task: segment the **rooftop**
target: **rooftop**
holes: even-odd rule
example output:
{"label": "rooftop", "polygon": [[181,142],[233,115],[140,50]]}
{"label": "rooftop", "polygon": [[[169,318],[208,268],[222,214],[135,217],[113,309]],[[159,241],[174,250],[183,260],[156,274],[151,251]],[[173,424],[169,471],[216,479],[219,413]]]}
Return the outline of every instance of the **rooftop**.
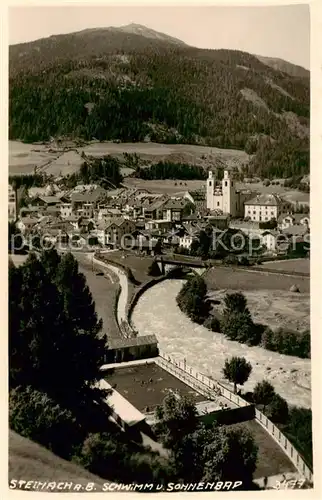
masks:
{"label": "rooftop", "polygon": [[253,198],[245,202],[245,205],[249,205],[268,206],[279,206],[283,201],[280,196],[277,195],[272,193],[271,194],[267,194],[263,193],[264,194],[259,194]]}
{"label": "rooftop", "polygon": [[113,338],[109,339],[108,346],[108,350],[115,349],[126,348],[130,347],[139,346],[150,344],[156,344],[158,343],[157,339],[155,335],[149,335],[145,336],[141,336],[132,338]]}

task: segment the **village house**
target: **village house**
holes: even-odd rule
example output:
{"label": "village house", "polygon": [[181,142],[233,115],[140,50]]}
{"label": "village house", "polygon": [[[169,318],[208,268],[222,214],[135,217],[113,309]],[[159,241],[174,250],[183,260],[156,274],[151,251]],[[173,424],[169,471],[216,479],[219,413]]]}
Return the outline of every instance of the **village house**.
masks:
{"label": "village house", "polygon": [[291,204],[279,196],[275,194],[261,194],[245,202],[244,207],[244,218],[250,218],[250,220],[260,222],[265,221],[269,221],[273,219],[278,220],[279,215],[284,212],[284,213],[291,209]]}
{"label": "village house", "polygon": [[[82,192],[73,192],[70,196],[70,200],[72,204],[72,209],[73,213],[77,213],[78,210],[84,210],[89,212],[95,208],[100,204],[104,202],[107,196],[107,191],[99,186],[92,186],[92,189],[83,190]],[[84,213],[80,214],[84,216]]]}
{"label": "village house", "polygon": [[173,221],[181,221],[183,215],[184,209],[189,202],[185,199],[178,200],[174,199],[170,199],[165,202],[162,208],[162,217],[164,220]]}
{"label": "village house", "polygon": [[310,226],[310,219],[309,215],[305,214],[293,213],[290,213],[286,214],[281,214],[278,219],[278,227],[283,230],[295,225],[302,225],[307,227],[308,229]]}
{"label": "village house", "polygon": [[130,235],[135,229],[135,224],[133,221],[127,220],[123,218],[111,218],[111,219],[99,222],[96,229],[97,238],[100,244],[104,246],[106,245],[110,245],[118,247],[122,244],[126,235]]}
{"label": "village house", "polygon": [[266,248],[269,253],[270,252],[274,253],[277,251],[279,231],[275,230],[266,230],[262,233],[261,238],[262,243]]}
{"label": "village house", "polygon": [[22,217],[20,218],[19,218],[16,224],[17,227],[23,235],[29,234],[32,230],[37,224],[38,223],[38,219],[33,217]]}
{"label": "village house", "polygon": [[151,232],[156,230],[161,234],[165,233],[171,229],[173,224],[172,222],[167,220],[161,219],[157,220],[147,220],[145,223],[145,228],[146,230]]}
{"label": "village house", "polygon": [[105,207],[99,207],[97,211],[97,213],[96,218],[98,222],[110,219],[112,217],[121,217],[123,214],[122,210],[118,209],[119,208]]}
{"label": "village house", "polygon": [[47,196],[41,195],[33,199],[32,204],[34,206],[44,207],[55,206],[59,205],[63,200],[60,197],[56,196]]}
{"label": "village house", "polygon": [[65,202],[61,202],[60,207],[60,214],[63,219],[66,219],[72,216],[73,211],[72,210],[72,203],[69,201]]}

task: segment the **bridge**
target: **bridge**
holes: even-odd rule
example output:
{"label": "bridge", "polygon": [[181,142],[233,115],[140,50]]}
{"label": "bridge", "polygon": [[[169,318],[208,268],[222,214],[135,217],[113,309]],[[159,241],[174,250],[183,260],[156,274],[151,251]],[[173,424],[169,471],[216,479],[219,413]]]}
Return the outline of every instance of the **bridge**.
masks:
{"label": "bridge", "polygon": [[176,255],[174,254],[170,256],[164,255],[156,256],[156,261],[159,263],[166,265],[179,266],[187,268],[187,267],[196,268],[205,268],[207,264],[203,260],[192,257],[181,255]]}

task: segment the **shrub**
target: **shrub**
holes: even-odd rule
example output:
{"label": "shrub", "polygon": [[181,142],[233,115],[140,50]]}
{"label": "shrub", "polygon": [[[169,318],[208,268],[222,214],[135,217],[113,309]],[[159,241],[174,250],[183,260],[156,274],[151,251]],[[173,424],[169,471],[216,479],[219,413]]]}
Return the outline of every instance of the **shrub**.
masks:
{"label": "shrub", "polygon": [[257,335],[256,328],[251,318],[249,311],[238,313],[225,313],[222,323],[222,332],[231,340],[235,340],[243,343],[247,343],[253,345],[257,343]]}
{"label": "shrub", "polygon": [[267,407],[265,413],[270,420],[275,423],[279,423],[283,424],[287,422],[288,416],[288,405],[285,399],[282,398],[279,394],[275,394],[270,402]]}
{"label": "shrub", "polygon": [[221,332],[221,327],[219,319],[213,316],[210,316],[204,321],[203,326],[206,328],[214,332]]}

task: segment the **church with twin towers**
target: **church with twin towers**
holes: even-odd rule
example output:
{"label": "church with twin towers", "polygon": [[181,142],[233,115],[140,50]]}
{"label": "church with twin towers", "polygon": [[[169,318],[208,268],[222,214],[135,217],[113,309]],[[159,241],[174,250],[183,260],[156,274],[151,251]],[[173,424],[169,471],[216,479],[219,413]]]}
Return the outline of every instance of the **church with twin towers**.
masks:
{"label": "church with twin towers", "polygon": [[209,171],[206,190],[206,198],[207,208],[211,211],[218,211],[224,214],[230,214],[231,217],[244,217],[244,202],[249,198],[250,194],[249,192],[242,192],[236,189],[235,181],[230,174],[228,170],[225,170],[223,179],[218,182],[212,171]]}
{"label": "church with twin towers", "polygon": [[281,214],[287,214],[292,212],[294,208],[292,204],[275,193],[253,193],[250,191],[244,191],[237,189],[235,180],[231,175],[228,170],[225,170],[223,179],[218,182],[212,171],[209,171],[206,189],[206,206],[208,210],[225,214],[238,218],[244,218],[254,222],[266,222],[275,219],[276,221]]}

